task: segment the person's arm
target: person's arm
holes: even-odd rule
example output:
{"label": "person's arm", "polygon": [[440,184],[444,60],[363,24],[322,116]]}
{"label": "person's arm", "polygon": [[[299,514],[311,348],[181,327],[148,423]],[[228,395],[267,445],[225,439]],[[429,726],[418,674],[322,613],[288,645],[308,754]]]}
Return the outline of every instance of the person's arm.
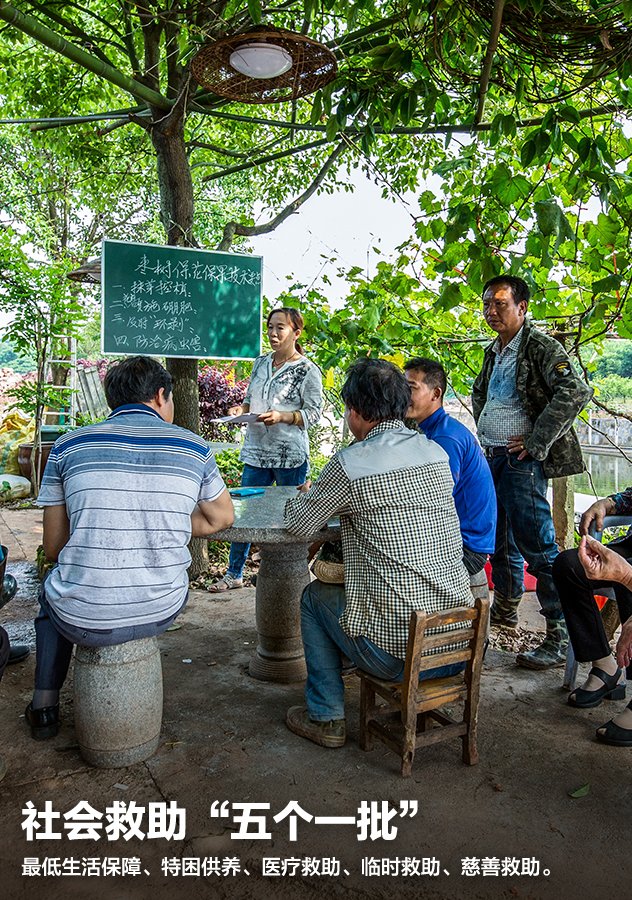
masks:
{"label": "person's arm", "polygon": [[65,504],[44,507],[43,516],[43,547],[46,558],[52,562],[56,562],[61,551],[68,542],[70,535],[70,525]]}
{"label": "person's arm", "polygon": [[597,531],[602,533],[603,529],[603,522],[604,516],[615,514],[615,504],[612,498],[608,497],[597,501],[590,506],[583,514],[580,521],[579,529],[580,535],[587,535],[590,527],[593,522]]}
{"label": "person's arm", "polygon": [[[620,583],[632,590],[632,566],[621,556],[590,537],[583,536],[579,546],[578,555],[581,563],[588,578],[592,580],[605,580]],[[621,633],[616,646],[616,658],[619,666],[629,666],[632,662],[632,615],[622,625]]]}
{"label": "person's arm", "polygon": [[285,528],[293,533],[306,536],[313,534],[324,526],[333,515],[348,511],[348,505],[350,489],[349,480],[338,458],[334,456],[326,465],[316,481],[306,493],[298,492],[296,497],[288,500],[285,507]]}
{"label": "person's arm", "polygon": [[628,487],[623,491],[611,495],[607,498],[613,503],[613,511],[611,514],[623,516],[632,515],[632,487]]}
{"label": "person's arm", "polygon": [[464,448],[457,440],[445,434],[441,434],[431,439],[440,446],[447,453],[450,468],[455,488],[460,479],[461,472],[463,461]]}
{"label": "person's arm", "polygon": [[593,392],[573,369],[570,359],[562,347],[552,338],[546,345],[541,347],[535,365],[539,366],[541,374],[551,393],[551,398],[534,422],[531,434],[527,435],[522,442],[527,453],[537,460],[544,460],[555,442],[570,430],[577,416],[590,400]]}
{"label": "person's arm", "polygon": [[218,531],[231,527],[234,521],[234,508],[232,500],[228,492],[225,488],[218,497],[209,501],[199,501],[191,514],[192,537],[205,537]]}
{"label": "person's arm", "polygon": [[619,582],[632,590],[632,566],[621,556],[591,537],[584,534],[581,540],[578,550],[578,556],[588,578],[592,580]]}
{"label": "person's arm", "polygon": [[250,411],[250,404],[245,402],[240,405],[234,406],[229,408],[227,414],[231,416],[237,416],[245,414]]}
{"label": "person's arm", "polygon": [[493,360],[490,359],[490,353],[494,352],[487,349],[484,355],[483,364],[481,370],[473,383],[471,396],[472,402],[472,413],[476,424],[477,424],[487,399],[488,384],[491,372],[493,368]]}
{"label": "person's arm", "polygon": [[258,421],[268,426],[281,423],[303,427],[303,420],[299,412],[273,410],[269,410],[262,413],[258,416]]}

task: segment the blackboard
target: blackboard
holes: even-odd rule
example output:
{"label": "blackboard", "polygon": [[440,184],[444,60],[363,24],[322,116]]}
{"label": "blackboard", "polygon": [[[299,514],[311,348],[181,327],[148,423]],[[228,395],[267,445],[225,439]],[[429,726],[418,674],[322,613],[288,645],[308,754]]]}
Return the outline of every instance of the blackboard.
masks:
{"label": "blackboard", "polygon": [[258,256],[111,240],[104,240],[102,246],[102,349],[105,354],[227,359],[252,359],[261,354],[262,280],[262,259]]}

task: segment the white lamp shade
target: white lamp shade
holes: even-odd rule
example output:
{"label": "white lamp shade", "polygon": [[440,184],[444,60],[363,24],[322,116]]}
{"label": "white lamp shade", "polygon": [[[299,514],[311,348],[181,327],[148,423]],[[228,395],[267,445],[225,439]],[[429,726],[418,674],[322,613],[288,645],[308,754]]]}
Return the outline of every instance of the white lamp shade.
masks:
{"label": "white lamp shade", "polygon": [[251,43],[242,45],[232,52],[229,58],[230,66],[241,74],[256,79],[269,79],[278,77],[288,71],[292,66],[292,57],[284,48],[268,43]]}

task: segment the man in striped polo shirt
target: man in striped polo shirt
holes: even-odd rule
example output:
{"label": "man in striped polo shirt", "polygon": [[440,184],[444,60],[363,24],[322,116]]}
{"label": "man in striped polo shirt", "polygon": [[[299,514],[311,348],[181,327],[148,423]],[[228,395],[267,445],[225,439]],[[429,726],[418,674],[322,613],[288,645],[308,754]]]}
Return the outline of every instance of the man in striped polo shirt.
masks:
{"label": "man in striped polo shirt", "polygon": [[188,592],[189,540],[231,526],[234,516],[233,506],[207,442],[189,431],[175,425],[171,375],[151,357],[136,356],[126,359],[108,370],[104,385],[107,402],[113,413],[103,422],[75,430],[59,439],[52,448],[37,503],[44,507],[43,540],[45,556],[55,563],[40,592],[41,609],[36,621],[36,666],[34,698],[25,711],[33,739],[52,738],[59,730],[59,694],[68,670],[73,644],[104,647],[163,633],[185,606]]}

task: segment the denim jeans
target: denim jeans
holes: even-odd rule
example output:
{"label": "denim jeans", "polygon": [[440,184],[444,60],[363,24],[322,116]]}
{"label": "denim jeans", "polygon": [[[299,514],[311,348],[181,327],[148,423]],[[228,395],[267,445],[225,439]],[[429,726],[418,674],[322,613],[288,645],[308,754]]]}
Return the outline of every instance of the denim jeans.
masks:
{"label": "denim jeans", "polygon": [[[301,466],[292,468],[263,468],[245,464],[242,475],[241,485],[245,487],[266,487],[276,483],[277,486],[284,486],[301,485],[306,481],[308,465],[306,460]],[[250,547],[250,543],[231,543],[227,573],[235,579],[241,579]]]}
{"label": "denim jeans", "polygon": [[184,609],[188,598],[188,592],[182,605],[174,615],[158,623],[146,623],[142,625],[118,627],[110,630],[97,630],[80,628],[65,622],[56,615],[45,597],[45,580],[39,590],[40,610],[35,620],[36,650],[35,690],[60,690],[66,678],[72,654],[73,645],[78,644],[86,646],[109,646],[158,635],[164,632]]}
{"label": "denim jeans", "polygon": [[[341,673],[343,654],[361,669],[383,680],[399,680],[403,676],[404,661],[393,656],[364,636],[350,638],[338,622],[345,609],[345,585],[327,584],[316,580],[305,588],[301,601],[301,626],[307,670],[305,697],[309,717],[315,721],[327,721],[344,718],[344,685]],[[463,670],[463,663],[423,671],[420,675],[420,680],[453,675]]]}
{"label": "denim jeans", "polygon": [[563,614],[558,593],[552,577],[552,565],[559,553],[549,504],[546,496],[547,480],[543,474],[541,462],[530,458],[519,460],[516,455],[507,453],[488,459],[496,491],[498,516],[495,551],[491,558],[495,594],[501,599],[519,598],[524,591],[523,576],[523,558],[527,563],[527,571],[537,579],[536,593],[541,607],[541,614],[550,619],[563,619]]}

